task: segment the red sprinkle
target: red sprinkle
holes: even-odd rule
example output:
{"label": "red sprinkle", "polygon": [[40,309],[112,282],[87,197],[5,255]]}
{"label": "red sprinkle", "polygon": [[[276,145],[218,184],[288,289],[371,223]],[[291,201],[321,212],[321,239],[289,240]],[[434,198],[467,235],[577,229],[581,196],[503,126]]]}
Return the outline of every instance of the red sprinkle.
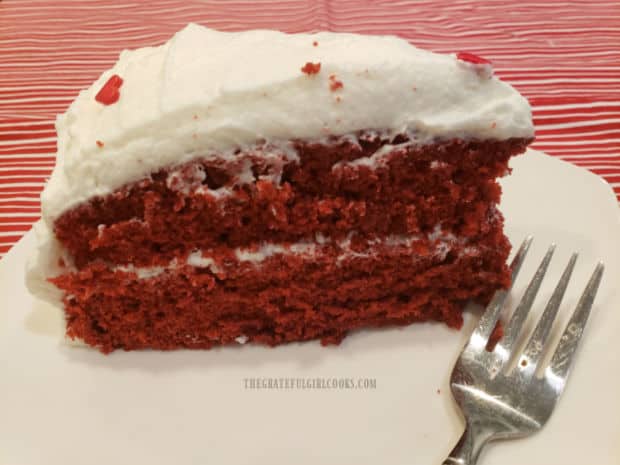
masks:
{"label": "red sprinkle", "polygon": [[491,61],[468,52],[458,52],[456,56],[457,56],[457,59],[474,64],[491,64]]}
{"label": "red sprinkle", "polygon": [[336,76],[332,74],[332,75],[329,76],[330,83],[330,87],[331,91],[335,91],[338,89],[343,87],[343,83],[341,81],[337,80]]}
{"label": "red sprinkle", "polygon": [[319,73],[321,67],[321,63],[320,62],[316,63],[307,62],[301,69],[302,72],[306,74],[311,75]]}
{"label": "red sprinkle", "polygon": [[316,46],[314,47],[318,46],[318,42],[316,41],[314,41],[313,44],[313,46]]}
{"label": "red sprinkle", "polygon": [[123,79],[119,76],[115,74],[111,76],[108,80],[95,96],[95,100],[105,105],[110,105],[118,101],[120,94],[120,88],[123,83]]}
{"label": "red sprinkle", "polygon": [[96,141],[96,145],[100,148],[104,147],[104,143],[102,141],[98,140]]}

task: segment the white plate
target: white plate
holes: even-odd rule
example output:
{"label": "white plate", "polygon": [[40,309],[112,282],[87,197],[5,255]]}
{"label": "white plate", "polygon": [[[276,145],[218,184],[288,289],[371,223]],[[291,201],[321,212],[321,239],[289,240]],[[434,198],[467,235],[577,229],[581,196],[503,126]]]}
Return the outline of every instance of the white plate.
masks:
{"label": "white plate", "polygon": [[[315,342],[272,348],[249,346],[204,351],[148,352],[117,352],[107,356],[88,349],[67,347],[61,343],[62,326],[52,308],[29,297],[23,283],[24,261],[34,242],[30,233],[0,263],[0,423],[0,463],[14,465],[132,464],[353,464],[439,464],[459,436],[463,425],[449,393],[448,375],[467,332],[456,332],[438,324],[417,324],[404,329],[360,332],[346,339],[341,346],[324,348]],[[605,260],[607,267],[575,371],[556,412],[543,432],[531,438],[490,446],[482,458],[482,464],[617,464],[620,459],[620,376],[620,300],[617,288],[620,281],[620,217],[616,199],[608,185],[591,173],[534,151],[514,160],[514,173],[504,181],[505,192],[502,208],[507,218],[507,231],[514,244],[531,232],[537,237],[522,276],[529,277],[547,245],[554,240],[559,248],[538,301],[550,295],[552,284],[574,249],[582,253],[563,307],[564,320],[599,258]],[[245,390],[244,378],[373,378],[377,388],[361,390]],[[515,293],[524,289],[524,277],[517,282]]]}

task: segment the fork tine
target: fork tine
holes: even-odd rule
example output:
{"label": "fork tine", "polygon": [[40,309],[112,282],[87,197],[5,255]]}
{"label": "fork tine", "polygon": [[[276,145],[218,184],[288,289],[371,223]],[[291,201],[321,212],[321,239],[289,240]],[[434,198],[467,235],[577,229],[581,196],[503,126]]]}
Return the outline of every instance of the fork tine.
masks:
{"label": "fork tine", "polygon": [[511,263],[510,267],[511,271],[511,280],[513,284],[516,279],[519,272],[533,240],[533,236],[529,235],[521,244]]}
{"label": "fork tine", "polygon": [[[489,303],[479,321],[477,326],[472,334],[472,338],[478,339],[485,346],[491,334],[495,327],[500,314],[509,289],[507,290],[500,290],[495,293],[490,303]],[[533,236],[528,236],[521,244],[510,266],[512,273],[512,284],[515,281],[521,268],[523,262],[527,254],[533,239]]]}
{"label": "fork tine", "polygon": [[561,338],[557,348],[553,355],[549,368],[554,375],[564,380],[568,375],[574,359],[574,355],[582,335],[590,313],[592,305],[598,289],[604,270],[603,262],[599,262],[594,271],[583,293],[580,298],[575,310],[568,323]]}
{"label": "fork tine", "polygon": [[519,335],[524,322],[533,304],[535,298],[539,290],[555,250],[555,244],[552,244],[549,248],[537,270],[515,310],[507,326],[503,336],[496,348],[497,351],[502,351],[506,356],[510,354]]}
{"label": "fork tine", "polygon": [[537,364],[542,354],[543,347],[558,312],[562,300],[566,290],[576,262],[578,254],[573,253],[555,289],[524,350],[524,358],[532,370]]}

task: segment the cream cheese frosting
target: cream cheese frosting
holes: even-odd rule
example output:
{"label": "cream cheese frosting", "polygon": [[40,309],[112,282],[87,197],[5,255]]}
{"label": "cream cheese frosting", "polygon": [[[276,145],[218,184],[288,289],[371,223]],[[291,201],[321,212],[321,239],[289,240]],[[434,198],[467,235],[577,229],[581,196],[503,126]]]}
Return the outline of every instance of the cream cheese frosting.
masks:
{"label": "cream cheese frosting", "polygon": [[[316,139],[367,129],[416,132],[420,141],[446,137],[501,139],[533,136],[530,105],[518,92],[492,75],[489,65],[476,65],[457,59],[455,55],[443,55],[421,50],[396,37],[322,32],[314,34],[288,34],[272,31],[221,32],[190,23],[163,45],[122,52],[117,63],[79,96],[57,120],[58,143],[57,164],[42,194],[43,218],[49,226],[64,211],[95,196],[105,195],[126,184],[147,177],[152,171],[199,157],[234,157],[236,149],[250,146],[258,141],[285,141],[291,139]],[[109,105],[100,104],[94,97],[113,74],[123,79],[118,101]],[[311,75],[301,71],[306,63],[320,64],[319,72]],[[332,85],[336,80],[342,87]]]}

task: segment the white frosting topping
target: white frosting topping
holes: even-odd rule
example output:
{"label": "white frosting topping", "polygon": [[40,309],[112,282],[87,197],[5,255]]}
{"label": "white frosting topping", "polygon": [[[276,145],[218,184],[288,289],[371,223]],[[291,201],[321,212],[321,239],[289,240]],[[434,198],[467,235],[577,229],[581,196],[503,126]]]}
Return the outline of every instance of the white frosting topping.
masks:
{"label": "white frosting topping", "polygon": [[[89,89],[82,91],[66,112],[57,119],[58,143],[57,165],[42,195],[43,215],[48,224],[65,210],[94,196],[107,194],[127,183],[139,180],[154,170],[198,157],[235,157],[235,149],[250,146],[258,140],[281,141],[293,138],[314,139],[372,128],[397,132],[413,129],[421,139],[437,137],[509,138],[533,136],[530,106],[526,100],[510,86],[491,76],[489,66],[475,66],[456,59],[455,55],[441,55],[417,49],[404,40],[389,36],[369,36],[339,33],[289,34],[265,30],[229,33],[190,24],[164,45],[123,52],[113,68],[105,72]],[[123,79],[119,101],[110,105],[102,105],[94,97],[114,73]],[[300,69],[308,62],[321,64],[318,74],[304,74]],[[344,85],[336,90],[329,88],[334,78]]]}

